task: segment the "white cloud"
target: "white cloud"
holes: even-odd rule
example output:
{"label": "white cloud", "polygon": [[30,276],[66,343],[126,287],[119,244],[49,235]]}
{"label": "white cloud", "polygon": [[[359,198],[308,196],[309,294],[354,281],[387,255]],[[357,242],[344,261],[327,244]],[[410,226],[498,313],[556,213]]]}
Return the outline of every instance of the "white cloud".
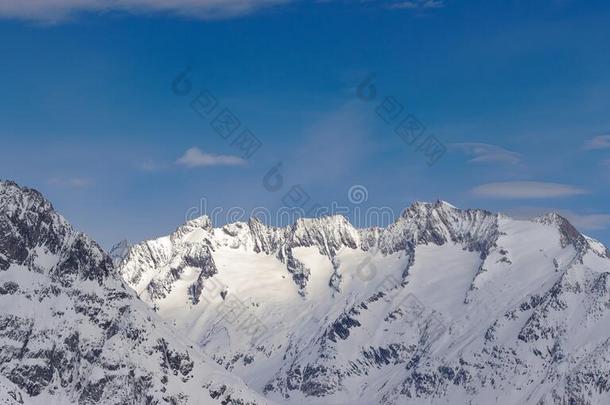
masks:
{"label": "white cloud", "polygon": [[583,148],[587,150],[602,149],[609,149],[610,147],[610,135],[602,135],[593,138],[589,140],[584,144]]}
{"label": "white cloud", "polygon": [[564,197],[584,194],[588,191],[569,185],[555,183],[537,182],[524,181],[522,182],[503,182],[489,183],[478,186],[470,191],[474,194],[481,197],[512,199],[528,199],[551,198]]}
{"label": "white cloud", "polygon": [[182,157],[177,160],[176,163],[190,168],[210,166],[236,166],[245,165],[246,161],[240,157],[229,155],[216,155],[202,152],[199,148],[194,147],[187,150]]}
{"label": "white cloud", "polygon": [[58,187],[64,187],[77,189],[81,189],[89,186],[93,183],[91,180],[82,178],[61,178],[55,177],[48,180],[48,184]]}
{"label": "white cloud", "polygon": [[521,162],[522,155],[518,153],[510,151],[496,145],[481,143],[455,143],[448,145],[453,149],[457,150],[474,157],[468,161],[471,163],[498,163],[517,164]]}
{"label": "white cloud", "polygon": [[168,13],[195,18],[208,19],[241,16],[262,8],[290,2],[292,0],[0,0],[0,17],[23,19],[48,22],[57,22],[74,16],[83,12],[102,12],[119,11],[137,14],[156,13]]}

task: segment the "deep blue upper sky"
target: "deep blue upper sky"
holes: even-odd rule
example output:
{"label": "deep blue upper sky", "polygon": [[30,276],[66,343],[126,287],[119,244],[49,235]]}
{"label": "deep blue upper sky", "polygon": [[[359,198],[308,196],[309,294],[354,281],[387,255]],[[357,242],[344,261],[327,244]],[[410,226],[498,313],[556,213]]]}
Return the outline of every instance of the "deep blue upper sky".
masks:
{"label": "deep blue upper sky", "polygon": [[[12,6],[0,5],[0,86],[3,96],[0,106],[0,176],[41,190],[71,222],[107,247],[123,237],[134,241],[166,234],[183,222],[187,211],[205,197],[209,212],[214,207],[267,207],[274,211],[285,204],[281,198],[297,183],[310,197],[310,203],[350,205],[346,194],[352,185],[364,185],[369,197],[359,208],[387,205],[397,212],[414,201],[444,199],[462,208],[484,208],[526,217],[555,209],[571,219],[580,230],[609,244],[610,240],[610,3],[599,1],[447,1],[271,1],[272,6],[258,7],[263,1],[231,0],[226,4],[239,6],[236,10],[187,5],[159,11],[160,0],[142,1],[123,10],[101,10],[96,6],[41,9],[28,0]],[[418,119],[448,150],[432,167],[423,152],[403,141],[375,110],[390,95],[403,106],[399,121],[409,113]],[[229,108],[241,123],[239,131],[224,140],[209,123],[224,108]],[[263,144],[248,160],[232,142],[246,126]],[[208,119],[195,113],[188,103],[205,88],[219,103]],[[263,186],[263,176],[280,160],[284,184],[274,193]],[[367,101],[357,98],[358,84],[374,72],[375,100]],[[190,94],[179,96],[172,91],[172,81],[189,66]]]}

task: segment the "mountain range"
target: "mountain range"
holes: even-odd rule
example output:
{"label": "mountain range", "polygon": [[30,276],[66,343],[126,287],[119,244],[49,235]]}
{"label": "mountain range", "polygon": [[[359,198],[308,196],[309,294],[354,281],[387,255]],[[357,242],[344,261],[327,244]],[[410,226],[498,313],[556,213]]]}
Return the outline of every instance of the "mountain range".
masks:
{"label": "mountain range", "polygon": [[600,243],[578,232],[565,218],[553,213],[530,220],[519,220],[483,210],[457,208],[445,202],[413,203],[388,227],[355,228],[342,215],[300,219],[286,227],[271,227],[255,219],[215,227],[206,215],[189,221],[167,236],[135,244],[122,243],[109,255],[88,237],[75,231],[39,193],[11,182],[1,182],[0,197],[0,403],[157,404],[494,404],[610,404],[610,251]]}

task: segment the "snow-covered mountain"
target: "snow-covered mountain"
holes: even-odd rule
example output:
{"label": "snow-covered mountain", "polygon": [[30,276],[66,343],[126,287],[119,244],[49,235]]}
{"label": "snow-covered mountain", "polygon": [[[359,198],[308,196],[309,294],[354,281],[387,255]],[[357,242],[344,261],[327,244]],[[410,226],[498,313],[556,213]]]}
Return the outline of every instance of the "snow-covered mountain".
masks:
{"label": "snow-covered mountain", "polygon": [[173,331],[125,285],[116,271],[109,256],[94,242],[71,227],[37,191],[2,181],[0,185],[0,404],[267,404],[271,402],[248,388],[241,379],[234,377]]}
{"label": "snow-covered mountain", "polygon": [[480,210],[461,210],[443,202],[413,204],[388,228],[355,229],[343,216],[301,219],[289,227],[269,227],[256,220],[214,228],[206,216],[187,222],[169,236],[131,246],[119,269],[94,241],[75,231],[37,191],[0,181],[0,404],[368,404],[595,404],[610,403],[610,252],[601,244],[579,233],[567,220],[553,213],[527,222]]}
{"label": "snow-covered mountain", "polygon": [[118,267],[127,255],[132,245],[129,241],[124,239],[112,246],[108,253],[115,267]]}
{"label": "snow-covered mountain", "polygon": [[491,404],[610,404],[610,252],[601,244],[581,234],[565,219],[553,213],[532,221],[518,220],[481,210],[461,210],[442,202],[413,204],[388,228],[355,229],[343,216],[302,219],[287,227],[269,227],[255,219],[214,228],[206,216],[187,222],[170,235],[133,246],[119,269],[124,279],[140,297],[194,346],[268,398],[285,404]]}

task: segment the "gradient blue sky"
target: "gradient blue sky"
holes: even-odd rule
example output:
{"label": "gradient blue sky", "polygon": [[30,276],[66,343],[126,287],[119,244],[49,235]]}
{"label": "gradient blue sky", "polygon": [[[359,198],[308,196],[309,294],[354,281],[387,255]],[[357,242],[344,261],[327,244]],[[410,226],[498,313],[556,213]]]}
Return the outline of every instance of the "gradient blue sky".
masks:
{"label": "gradient blue sky", "polygon": [[[416,200],[446,200],[459,207],[484,208],[525,217],[556,209],[570,218],[581,231],[610,243],[610,3],[604,2],[550,1],[328,1],[250,0],[208,1],[123,0],[114,10],[95,0],[51,0],[44,8],[32,0],[13,2],[0,0],[0,86],[3,96],[0,106],[0,176],[41,190],[71,222],[107,247],[123,237],[135,241],[169,233],[184,221],[185,213],[205,197],[209,206],[279,209],[282,196],[293,184],[300,184],[314,200],[326,205],[333,201],[347,204],[347,190],[356,183],[368,188],[368,200],[361,206],[386,205],[398,212]],[[236,149],[188,106],[192,95],[206,88],[262,141],[262,147],[243,163]],[[423,154],[403,142],[374,110],[386,96],[393,96],[448,148],[447,154],[431,167]],[[275,194],[262,187],[262,176],[280,160],[285,187]],[[172,80],[189,65],[193,94],[179,97],[172,92]],[[377,98],[368,103],[356,97],[356,86],[374,71]]]}

